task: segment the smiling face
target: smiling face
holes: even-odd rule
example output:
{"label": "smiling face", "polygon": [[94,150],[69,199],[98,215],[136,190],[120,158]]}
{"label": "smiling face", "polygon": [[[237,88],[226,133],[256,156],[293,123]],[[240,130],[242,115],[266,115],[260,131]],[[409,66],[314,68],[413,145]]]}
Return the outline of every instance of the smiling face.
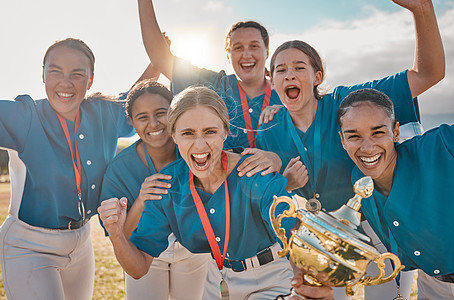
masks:
{"label": "smiling face", "polygon": [[350,157],[362,172],[367,176],[371,176],[379,187],[389,191],[391,187],[394,169],[396,163],[397,155],[394,144],[398,139],[399,133],[398,124],[393,128],[393,121],[383,109],[369,101],[365,101],[347,109],[344,115],[340,118],[341,130],[340,134],[343,146]]}
{"label": "smiling face", "polygon": [[278,94],[282,102],[290,112],[296,112],[304,109],[307,105],[316,100],[314,93],[314,86],[318,86],[322,80],[322,73],[319,71],[315,72],[308,56],[300,50],[295,48],[288,48],[278,53],[275,58],[272,79],[273,87]]}
{"label": "smiling face", "polygon": [[169,108],[169,101],[160,95],[156,94],[145,93],[140,96],[134,101],[131,112],[131,122],[140,138],[147,144],[147,147],[153,148],[159,148],[164,146],[169,143],[173,143],[170,135],[167,129],[168,122],[167,121],[167,112]]}
{"label": "smiling face", "polygon": [[55,111],[66,119],[74,121],[80,105],[84,98],[87,90],[92,86],[93,79],[90,60],[84,53],[78,50],[64,46],[59,46],[49,51],[43,70],[43,80],[45,84],[46,93],[51,106]]}
{"label": "smiling face", "polygon": [[213,109],[203,105],[197,105],[187,110],[180,115],[175,123],[173,136],[174,140],[177,145],[181,155],[188,165],[194,175],[199,179],[205,179],[217,174],[216,171],[224,172],[221,163],[221,153],[223,148],[223,144],[227,136],[227,132],[224,124],[217,113]]}
{"label": "smiling face", "polygon": [[230,40],[230,48],[228,52],[229,60],[237,76],[244,82],[248,83],[257,81],[262,83],[265,75],[265,65],[269,52],[259,30],[255,28],[248,27],[246,28],[237,28],[232,34]]}

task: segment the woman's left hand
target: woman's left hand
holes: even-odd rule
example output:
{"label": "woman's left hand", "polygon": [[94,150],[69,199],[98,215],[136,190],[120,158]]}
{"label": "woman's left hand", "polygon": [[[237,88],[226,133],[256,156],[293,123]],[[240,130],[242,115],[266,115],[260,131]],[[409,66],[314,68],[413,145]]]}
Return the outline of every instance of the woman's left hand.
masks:
{"label": "woman's left hand", "polygon": [[261,113],[261,114],[259,118],[258,126],[259,128],[262,123],[266,124],[274,119],[274,115],[284,106],[282,105],[270,105],[272,106],[267,106]]}
{"label": "woman's left hand", "polygon": [[254,154],[252,156],[245,159],[237,169],[238,174],[241,178],[245,173],[247,177],[250,177],[257,173],[262,171],[261,175],[263,176],[275,172],[279,172],[282,165],[282,162],[278,155],[273,152],[265,151],[260,149],[254,148],[246,148],[240,155]]}

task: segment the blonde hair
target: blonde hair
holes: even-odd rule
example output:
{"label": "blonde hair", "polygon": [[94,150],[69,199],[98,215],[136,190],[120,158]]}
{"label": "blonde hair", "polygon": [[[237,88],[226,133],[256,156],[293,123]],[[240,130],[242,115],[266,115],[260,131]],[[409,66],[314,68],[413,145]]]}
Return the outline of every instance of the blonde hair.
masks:
{"label": "blonde hair", "polygon": [[215,111],[223,123],[226,131],[228,133],[230,129],[228,110],[224,102],[217,93],[207,87],[199,86],[190,86],[178,94],[172,101],[168,111],[168,130],[172,135],[175,131],[175,124],[179,117],[186,111],[199,105],[209,107]]}

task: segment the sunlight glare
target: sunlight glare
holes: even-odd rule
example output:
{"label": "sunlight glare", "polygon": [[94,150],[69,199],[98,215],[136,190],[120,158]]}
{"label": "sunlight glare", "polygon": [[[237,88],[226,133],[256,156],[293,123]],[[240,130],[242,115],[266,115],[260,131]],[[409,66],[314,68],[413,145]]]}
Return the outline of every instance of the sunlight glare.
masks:
{"label": "sunlight glare", "polygon": [[193,65],[201,67],[206,67],[210,62],[210,45],[206,37],[202,35],[188,35],[186,34],[173,38],[171,47],[173,53],[177,56],[190,61]]}

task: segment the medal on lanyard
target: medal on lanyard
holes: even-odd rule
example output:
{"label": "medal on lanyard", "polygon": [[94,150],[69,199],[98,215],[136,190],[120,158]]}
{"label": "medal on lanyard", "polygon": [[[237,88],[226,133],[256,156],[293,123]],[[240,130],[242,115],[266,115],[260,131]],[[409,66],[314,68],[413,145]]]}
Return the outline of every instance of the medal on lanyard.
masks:
{"label": "medal on lanyard", "polygon": [[[76,185],[78,193],[78,209],[79,213],[82,218],[82,221],[85,221],[85,208],[82,200],[81,189],[81,164],[80,157],[77,144],[76,135],[78,129],[80,124],[80,112],[78,112],[76,116],[74,132],[75,144],[75,151],[73,152],[73,150],[68,128],[67,124],[65,119],[57,113],[57,116],[59,120],[63,130],[70,150],[76,181]],[[74,159],[74,152],[76,157],[76,162]]]}
{"label": "medal on lanyard", "polygon": [[399,289],[398,287],[398,292],[396,297],[392,299],[395,300],[408,300],[400,294]]}
{"label": "medal on lanyard", "polygon": [[227,181],[227,173],[228,159],[226,153],[222,150],[221,157],[222,163],[225,173],[225,179],[224,183],[225,189],[226,217],[226,221],[224,245],[223,254],[221,254],[219,246],[217,244],[213,229],[209,220],[205,209],[200,197],[197,192],[195,187],[193,175],[189,168],[190,190],[194,201],[206,235],[209,244],[222,278],[220,285],[220,292],[221,300],[229,300],[229,293],[228,286],[223,277],[222,271],[223,267],[223,263],[226,256],[229,239],[230,229],[230,205]]}
{"label": "medal on lanyard", "polygon": [[[238,83],[238,88],[240,96],[242,108],[248,139],[249,144],[250,148],[254,148],[255,146],[255,138],[256,134],[254,134],[254,129],[253,131],[251,117],[249,112],[249,108],[248,104],[247,97],[239,82]],[[263,102],[261,112],[268,106],[269,106],[271,95],[271,86],[269,82],[265,78],[266,82],[266,91]]]}
{"label": "medal on lanyard", "polygon": [[[400,283],[398,283],[397,286],[397,295],[394,299],[393,297],[393,300],[408,300],[400,294]],[[400,273],[399,271],[399,275],[400,277]]]}
{"label": "medal on lanyard", "polygon": [[[321,209],[321,203],[318,199],[316,190],[317,182],[317,177],[319,173],[319,169],[321,165],[321,127],[316,117],[313,122],[314,130],[314,145],[315,151],[314,156],[314,160],[312,164],[309,159],[309,155],[307,153],[307,149],[303,143],[296,130],[295,126],[290,126],[290,133],[295,144],[297,148],[301,158],[309,173],[312,165],[313,165],[313,170],[310,174],[309,182],[313,193],[313,197],[306,202],[306,210],[315,213],[319,212]],[[290,114],[287,111],[287,116],[289,124],[293,124]],[[320,158],[317,162],[316,156],[319,154]],[[317,113],[320,106],[321,105],[317,105]]]}

